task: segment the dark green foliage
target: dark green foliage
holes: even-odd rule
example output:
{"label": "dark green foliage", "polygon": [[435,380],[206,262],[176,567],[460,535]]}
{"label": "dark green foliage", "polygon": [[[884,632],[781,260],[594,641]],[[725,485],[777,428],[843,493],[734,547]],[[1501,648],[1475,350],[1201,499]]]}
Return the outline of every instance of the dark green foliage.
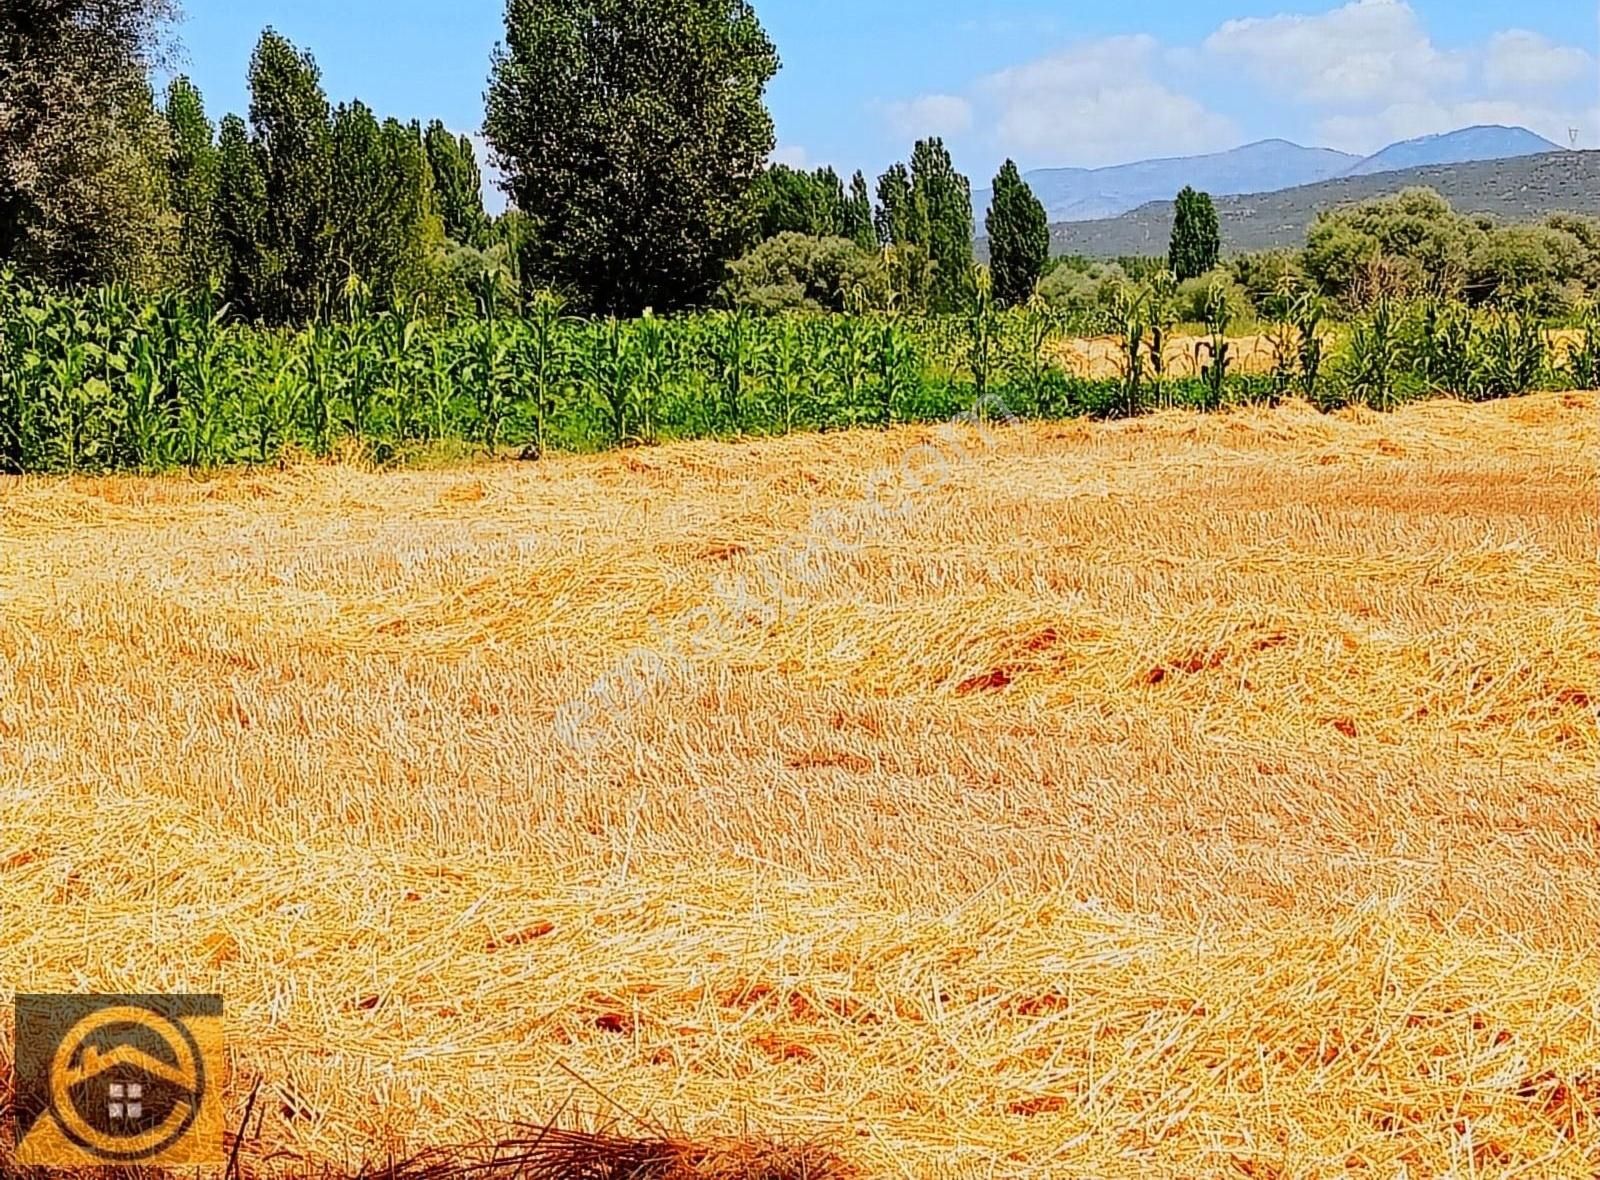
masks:
{"label": "dark green foliage", "polygon": [[341,283],[353,276],[361,282],[370,298],[380,307],[397,307],[418,284],[433,207],[431,176],[419,128],[388,119],[382,126],[363,103],[342,104],[333,115],[331,135],[332,172],[328,189],[331,259]]}
{"label": "dark green foliage", "polygon": [[329,107],[314,60],[269,28],[261,36],[249,66],[251,147],[264,183],[266,201],[255,251],[259,262],[253,287],[239,299],[271,323],[306,321],[330,304],[343,275],[336,269],[330,248],[333,230],[329,206],[329,185],[333,156]]}
{"label": "dark green foliage", "polygon": [[423,140],[438,212],[446,235],[453,241],[479,249],[489,246],[491,222],[483,206],[482,178],[472,141],[467,135],[453,136],[438,119],[429,123]]}
{"label": "dark green foliage", "polygon": [[503,166],[512,200],[533,221],[538,248],[531,252],[532,276],[568,290],[586,309],[622,313],[693,306],[711,296],[743,241],[747,191],[773,147],[773,125],[763,102],[764,87],[779,65],[777,55],[747,0],[508,0],[505,43],[494,55],[484,128]]}
{"label": "dark green foliage", "polygon": [[933,306],[935,310],[952,311],[966,306],[973,297],[973,220],[970,182],[955,170],[950,155],[939,138],[918,141],[912,152],[911,173],[915,204],[926,213],[927,238],[923,243],[935,267],[933,279]]}
{"label": "dark green foliage", "polygon": [[253,320],[262,316],[256,294],[266,286],[269,262],[262,251],[266,232],[267,204],[266,180],[242,119],[230,113],[221,123],[218,139],[219,184],[215,215],[223,290],[236,314]]}
{"label": "dark green foliage", "polygon": [[1167,265],[1180,282],[1207,274],[1217,266],[1221,250],[1220,228],[1215,207],[1210,195],[1186,186],[1177,196],[1175,204],[1175,218]]}
{"label": "dark green foliage", "polygon": [[841,235],[851,240],[864,250],[871,250],[878,245],[877,235],[874,223],[872,205],[865,176],[858,170],[853,174],[849,193],[846,199],[841,227]]}
{"label": "dark green foliage", "polygon": [[166,125],[155,105],[147,77],[160,58],[164,29],[173,12],[167,0],[8,0],[0,6],[0,262],[49,281],[66,284],[123,280],[149,287],[160,285],[171,258],[174,221],[168,204]]}
{"label": "dark green foliage", "polygon": [[177,286],[191,290],[208,290],[220,282],[222,262],[217,220],[221,162],[211,123],[206,116],[201,94],[186,77],[178,76],[168,86],[163,114],[167,125],[169,144],[168,166],[171,206],[178,219],[177,256],[169,272]]}
{"label": "dark green foliage", "polygon": [[[874,219],[880,241],[900,253],[900,261],[890,266],[896,273],[896,289],[907,303],[950,312],[966,307],[973,296],[972,218],[970,184],[954,167],[941,139],[920,140],[914,148],[910,167],[897,163],[880,176],[877,187],[878,207]],[[931,263],[931,273],[923,271]]]}
{"label": "dark green foliage", "polygon": [[1049,252],[1049,226],[1045,209],[1021,176],[1014,162],[1007,159],[994,181],[992,202],[986,218],[986,225],[996,301],[1002,308],[1020,305],[1030,298],[1043,271]]}
{"label": "dark green foliage", "polygon": [[751,190],[755,235],[759,242],[787,233],[816,237],[845,237],[846,199],[843,183],[832,168],[821,168],[808,173],[780,163],[770,166],[758,177]]}
{"label": "dark green foliage", "polygon": [[873,222],[881,245],[916,245],[925,247],[929,236],[926,208],[918,203],[909,170],[904,163],[896,163],[880,176],[877,185],[877,205]]}

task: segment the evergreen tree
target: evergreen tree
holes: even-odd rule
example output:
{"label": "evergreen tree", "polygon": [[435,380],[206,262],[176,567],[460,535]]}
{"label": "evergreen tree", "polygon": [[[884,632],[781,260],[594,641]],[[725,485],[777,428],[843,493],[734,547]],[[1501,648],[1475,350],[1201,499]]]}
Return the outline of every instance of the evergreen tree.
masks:
{"label": "evergreen tree", "polygon": [[1049,249],[1049,226],[1045,209],[1021,176],[1014,162],[1007,159],[994,181],[992,201],[986,219],[995,300],[1002,307],[1021,305],[1029,299],[1048,259]]}
{"label": "evergreen tree", "polygon": [[314,60],[271,29],[264,31],[250,63],[252,145],[266,186],[265,216],[259,246],[264,261],[255,300],[258,313],[274,323],[307,321],[332,302],[340,276],[332,263],[328,188],[332,166],[330,113]]}
{"label": "evergreen tree", "polygon": [[206,290],[220,280],[222,262],[217,217],[221,164],[212,126],[206,116],[202,96],[188,78],[180,75],[172,80],[167,89],[164,111],[170,144],[169,173],[172,208],[179,220],[176,263],[172,270],[174,279],[189,290]]}
{"label": "evergreen tree", "polygon": [[535,248],[528,253],[542,280],[566,287],[587,310],[625,314],[698,304],[712,296],[747,235],[747,192],[773,148],[773,126],[762,97],[779,61],[748,0],[507,0],[505,44],[494,53],[484,130],[506,172],[508,193],[534,224]]}
{"label": "evergreen tree", "polygon": [[483,204],[481,173],[471,139],[467,135],[453,136],[438,119],[428,125],[423,139],[439,214],[446,234],[451,240],[480,249],[487,247],[490,223]]}
{"label": "evergreen tree", "polygon": [[239,314],[252,320],[261,316],[260,292],[275,280],[276,260],[268,257],[263,250],[267,212],[266,182],[243,120],[232,113],[223,119],[218,133],[218,189],[214,218],[218,235],[219,261],[224,299]]}
{"label": "evergreen tree", "polygon": [[973,220],[970,184],[966,177],[955,171],[950,155],[939,138],[918,141],[912,151],[911,176],[916,205],[925,213],[927,230],[926,249],[935,266],[933,299],[937,310],[948,311],[963,307],[971,300],[973,269]]}
{"label": "evergreen tree", "polygon": [[1207,274],[1217,266],[1221,247],[1219,223],[1214,204],[1210,195],[1186,186],[1178,195],[1175,206],[1175,218],[1169,253],[1169,268],[1180,282]]}

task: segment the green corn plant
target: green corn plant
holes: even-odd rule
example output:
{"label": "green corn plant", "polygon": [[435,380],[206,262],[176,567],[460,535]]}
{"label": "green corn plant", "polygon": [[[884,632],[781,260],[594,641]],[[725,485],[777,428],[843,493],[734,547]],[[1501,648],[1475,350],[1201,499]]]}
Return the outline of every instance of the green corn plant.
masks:
{"label": "green corn plant", "polygon": [[1584,317],[1579,339],[1570,349],[1567,359],[1567,367],[1570,378],[1576,388],[1587,390],[1600,389],[1600,306],[1591,305]]}
{"label": "green corn plant", "polygon": [[418,338],[423,327],[414,310],[409,314],[386,310],[377,317],[372,336],[378,404],[388,408],[395,436],[402,440],[419,438],[426,430]]}
{"label": "green corn plant", "polygon": [[785,434],[793,433],[806,381],[803,329],[795,317],[781,317],[776,326],[770,347],[766,351],[766,381],[775,401],[780,431]]}
{"label": "green corn plant", "polygon": [[304,358],[288,340],[270,335],[261,344],[243,408],[248,434],[248,444],[258,462],[267,463],[282,452],[291,442],[310,388],[304,368]]}
{"label": "green corn plant", "polygon": [[1145,357],[1143,345],[1147,329],[1144,293],[1137,293],[1125,287],[1116,291],[1111,308],[1111,315],[1117,328],[1122,348],[1124,365],[1119,401],[1114,411],[1128,417],[1136,416],[1143,411],[1143,381],[1145,373]]}
{"label": "green corn plant", "polygon": [[628,440],[628,416],[630,393],[622,323],[615,317],[608,317],[594,326],[594,336],[588,344],[586,356],[586,374],[590,387],[608,413],[610,438],[613,444],[621,445]]}
{"label": "green corn plant", "polygon": [[1390,410],[1398,402],[1396,382],[1404,363],[1403,345],[1397,326],[1393,303],[1386,295],[1375,300],[1371,313],[1354,326],[1349,350],[1350,394],[1355,401],[1378,410]]}
{"label": "green corn plant", "polygon": [[560,338],[562,326],[566,323],[565,301],[553,291],[541,290],[535,294],[528,304],[525,315],[526,332],[523,337],[519,354],[519,368],[533,413],[535,449],[542,454],[548,446],[550,425],[555,415],[561,368]]}
{"label": "green corn plant", "polygon": [[126,456],[127,465],[143,470],[159,470],[170,466],[175,458],[174,445],[177,427],[173,414],[174,402],[168,397],[169,383],[163,365],[162,349],[158,339],[153,333],[135,337],[131,344],[133,356],[125,376],[121,410],[119,453]]}
{"label": "green corn plant", "polygon": [[452,426],[452,411],[456,385],[455,381],[456,363],[451,340],[442,332],[435,331],[428,336],[425,343],[426,358],[423,371],[422,386],[424,401],[424,438],[431,442],[439,442],[448,437]]}
{"label": "green corn plant", "polygon": [[639,437],[642,442],[653,445],[657,440],[657,417],[666,386],[669,355],[667,332],[663,321],[654,315],[651,309],[646,310],[632,332],[633,362],[630,367],[633,375],[633,394],[639,426]]}
{"label": "green corn plant", "polygon": [[996,362],[996,340],[999,330],[999,319],[993,296],[992,274],[987,267],[975,267],[973,277],[971,305],[966,318],[967,336],[967,362],[974,384],[974,403],[977,419],[981,424],[987,421],[990,404],[990,389]]}
{"label": "green corn plant", "polygon": [[1450,393],[1466,398],[1474,398],[1477,375],[1474,370],[1474,325],[1471,311],[1464,305],[1435,296],[1423,303],[1416,331],[1416,354],[1413,359],[1413,371],[1431,393]]}
{"label": "green corn plant", "polygon": [[909,335],[903,330],[898,315],[890,314],[882,317],[876,326],[875,375],[878,397],[878,425],[886,430],[895,420],[895,407],[915,394],[920,384],[915,350]]}
{"label": "green corn plant", "polygon": [[753,367],[757,350],[753,336],[752,317],[743,309],[721,314],[714,322],[717,328],[713,346],[714,380],[722,401],[724,420],[728,429],[737,434],[742,431],[746,397],[746,379]]}
{"label": "green corn plant", "polygon": [[869,380],[872,327],[866,315],[848,312],[831,322],[830,331],[825,334],[827,356],[832,360],[829,375],[836,389],[839,403],[834,407],[835,416],[846,422],[861,420],[864,403],[863,392]]}
{"label": "green corn plant", "polygon": [[1145,319],[1149,334],[1148,352],[1151,383],[1154,399],[1159,406],[1165,401],[1167,336],[1176,322],[1175,302],[1177,291],[1176,277],[1171,271],[1164,268],[1152,275],[1146,286],[1146,310]]}
{"label": "green corn plant", "polygon": [[1227,377],[1231,356],[1231,344],[1227,336],[1232,318],[1225,294],[1219,286],[1213,286],[1207,294],[1206,317],[1209,339],[1196,344],[1197,361],[1201,352],[1207,353],[1201,373],[1205,394],[1204,410],[1212,411],[1220,409],[1224,403]]}
{"label": "green corn plant", "polygon": [[1325,308],[1321,298],[1315,291],[1307,290],[1296,296],[1288,306],[1288,317],[1293,329],[1296,346],[1300,390],[1305,399],[1315,405],[1318,401],[1326,344],[1322,330]]}
{"label": "green corn plant", "polygon": [[1478,389],[1485,398],[1507,397],[1531,391],[1542,387],[1548,363],[1548,342],[1540,319],[1529,305],[1513,302],[1497,308],[1483,339],[1478,376]]}
{"label": "green corn plant", "polygon": [[334,408],[341,379],[337,363],[337,346],[326,324],[319,321],[299,334],[297,340],[304,362],[307,380],[307,395],[305,399],[306,428],[314,455],[325,456],[331,451],[334,420]]}

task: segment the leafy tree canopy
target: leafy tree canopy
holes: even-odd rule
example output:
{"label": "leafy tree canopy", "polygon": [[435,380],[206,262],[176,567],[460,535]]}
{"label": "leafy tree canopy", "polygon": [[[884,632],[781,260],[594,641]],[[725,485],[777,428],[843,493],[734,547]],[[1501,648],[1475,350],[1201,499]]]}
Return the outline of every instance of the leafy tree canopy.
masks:
{"label": "leafy tree canopy", "polygon": [[536,246],[529,261],[538,278],[559,285],[590,310],[619,313],[680,307],[704,301],[716,289],[746,236],[747,192],[774,147],[773,125],[762,96],[779,58],[748,0],[508,0],[505,43],[494,54],[485,127],[515,204],[535,224]]}

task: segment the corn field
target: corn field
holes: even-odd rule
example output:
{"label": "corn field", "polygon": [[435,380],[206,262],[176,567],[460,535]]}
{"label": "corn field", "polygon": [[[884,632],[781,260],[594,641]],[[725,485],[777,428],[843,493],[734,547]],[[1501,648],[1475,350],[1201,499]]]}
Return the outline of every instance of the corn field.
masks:
{"label": "corn field", "polygon": [[116,287],[63,296],[0,277],[0,470],[11,472],[194,469],[277,461],[291,454],[324,456],[353,444],[379,462],[445,442],[539,455],[548,450],[584,451],[682,438],[816,431],[948,418],[963,412],[1010,417],[1114,416],[1179,405],[1209,410],[1300,395],[1328,409],[1354,400],[1380,409],[1441,392],[1477,399],[1544,388],[1600,385],[1600,325],[1592,315],[1576,342],[1558,356],[1536,319],[1510,308],[1476,316],[1458,305],[1381,306],[1348,330],[1340,356],[1316,309],[1297,304],[1272,338],[1283,353],[1270,374],[1233,372],[1225,314],[1218,310],[1199,377],[1174,379],[1163,371],[1163,324],[1148,299],[1125,300],[1114,325],[1122,359],[1116,377],[1075,375],[1047,359],[1047,344],[1073,336],[1080,326],[1040,306],[999,312],[982,293],[969,313],[935,317],[864,313],[823,317],[719,311],[667,318],[585,320],[569,316],[558,296],[540,292],[514,309],[490,292],[475,316],[444,319],[365,310],[356,291],[344,317],[294,330],[268,330],[236,322],[204,296],[140,297]]}

